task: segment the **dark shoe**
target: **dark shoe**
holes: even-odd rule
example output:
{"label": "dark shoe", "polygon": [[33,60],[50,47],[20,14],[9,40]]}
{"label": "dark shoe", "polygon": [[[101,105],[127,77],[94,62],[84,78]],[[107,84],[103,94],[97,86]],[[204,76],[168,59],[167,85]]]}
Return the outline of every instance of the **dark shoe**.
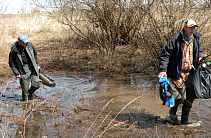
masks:
{"label": "dark shoe", "polygon": [[166,121],[171,124],[174,125],[178,125],[179,123],[177,116],[178,115],[169,115],[171,116],[167,116],[165,119],[165,121]]}

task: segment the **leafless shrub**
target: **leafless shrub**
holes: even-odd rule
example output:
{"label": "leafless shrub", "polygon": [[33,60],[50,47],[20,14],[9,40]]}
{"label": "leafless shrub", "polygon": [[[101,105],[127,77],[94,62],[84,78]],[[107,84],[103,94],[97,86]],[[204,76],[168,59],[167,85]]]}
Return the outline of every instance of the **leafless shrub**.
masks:
{"label": "leafless shrub", "polygon": [[[44,8],[48,14],[59,22],[69,27],[72,32],[89,41],[97,48],[101,56],[108,56],[110,59],[114,55],[116,48],[121,45],[131,45],[137,49],[141,49],[146,56],[145,58],[149,59],[147,64],[152,63],[157,69],[158,63],[158,58],[162,49],[169,37],[183,28],[183,23],[189,19],[195,19],[200,25],[199,31],[207,34],[209,26],[208,26],[210,15],[209,4],[203,1],[199,0],[192,1],[190,0],[179,1],[175,0],[171,1],[155,0],[141,1],[143,0],[130,0],[126,1],[120,0],[83,0],[85,1],[77,0],[67,0],[63,1],[57,0],[51,1],[49,0],[46,4],[39,3],[40,7]],[[206,16],[201,16],[206,14]]]}

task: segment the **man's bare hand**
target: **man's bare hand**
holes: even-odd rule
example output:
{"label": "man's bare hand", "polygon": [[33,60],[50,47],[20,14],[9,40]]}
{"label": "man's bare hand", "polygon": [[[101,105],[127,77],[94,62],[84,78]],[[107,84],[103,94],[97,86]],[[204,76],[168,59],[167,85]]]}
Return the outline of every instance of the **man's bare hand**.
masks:
{"label": "man's bare hand", "polygon": [[21,75],[20,74],[15,77],[17,78],[21,78]]}
{"label": "man's bare hand", "polygon": [[199,58],[198,63],[203,63],[204,62],[203,58]]}
{"label": "man's bare hand", "polygon": [[158,79],[162,79],[161,78],[166,76],[166,72],[160,72],[158,75]]}

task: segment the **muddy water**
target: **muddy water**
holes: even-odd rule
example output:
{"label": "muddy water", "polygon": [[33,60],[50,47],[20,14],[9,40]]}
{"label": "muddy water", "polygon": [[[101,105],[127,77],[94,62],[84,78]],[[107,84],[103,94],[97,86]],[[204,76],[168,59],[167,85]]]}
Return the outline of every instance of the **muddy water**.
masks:
{"label": "muddy water", "polygon": [[[1,92],[2,93],[1,100],[1,130],[0,137],[11,137],[20,138],[24,136],[27,138],[54,137],[106,137],[144,137],[148,136],[152,137],[159,136],[177,136],[181,135],[186,136],[206,136],[210,135],[210,110],[211,112],[210,100],[195,100],[191,111],[190,120],[197,122],[202,122],[200,127],[194,127],[174,126],[162,121],[168,114],[169,107],[163,106],[158,93],[158,84],[156,78],[150,78],[140,75],[132,75],[120,76],[104,77],[97,75],[48,75],[48,76],[55,80],[56,86],[52,88],[45,86],[36,91],[37,99],[26,102],[21,102],[21,90],[19,84],[19,80],[13,78],[2,83]],[[181,112],[181,108],[180,106],[178,113],[180,116]]]}

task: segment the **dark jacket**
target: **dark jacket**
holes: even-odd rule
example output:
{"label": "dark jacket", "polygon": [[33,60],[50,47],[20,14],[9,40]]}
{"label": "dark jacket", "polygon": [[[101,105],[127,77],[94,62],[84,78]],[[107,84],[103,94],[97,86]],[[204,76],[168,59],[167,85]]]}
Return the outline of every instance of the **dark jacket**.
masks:
{"label": "dark jacket", "polygon": [[[174,79],[180,79],[181,75],[182,61],[183,55],[183,51],[185,43],[183,39],[184,31],[183,29],[180,33],[177,33],[172,36],[168,41],[161,54],[159,67],[159,71],[162,72],[167,72],[167,76]],[[203,51],[201,48],[201,42],[199,38],[201,37],[201,34],[195,31],[193,35],[194,36],[194,40],[193,45],[194,43],[193,50],[193,66],[196,66],[198,62],[198,59],[204,57],[203,55]]]}
{"label": "dark jacket", "polygon": [[[9,65],[13,72],[16,76],[19,75],[24,75],[26,74],[23,68],[23,63],[21,55],[19,48],[20,48],[18,42],[18,41],[16,42],[10,46],[11,50],[9,56]],[[36,74],[40,73],[38,71],[39,62],[38,61],[37,54],[32,43],[28,42],[26,46],[26,50],[28,54],[34,68],[36,72]]]}

